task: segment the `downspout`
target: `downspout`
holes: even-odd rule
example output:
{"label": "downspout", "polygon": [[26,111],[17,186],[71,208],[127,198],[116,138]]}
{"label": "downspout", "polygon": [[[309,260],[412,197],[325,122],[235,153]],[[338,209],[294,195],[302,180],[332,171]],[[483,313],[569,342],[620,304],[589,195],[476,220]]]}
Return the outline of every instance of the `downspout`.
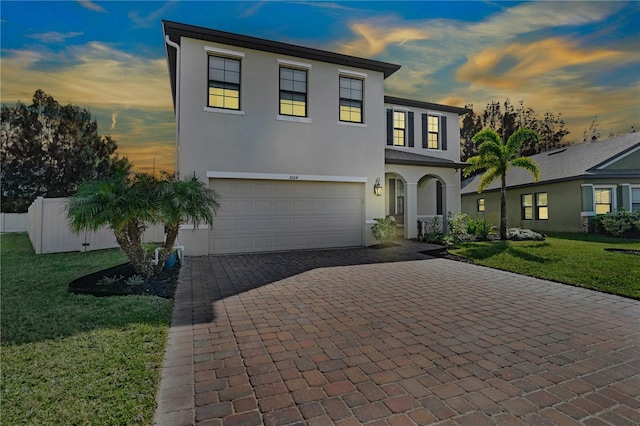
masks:
{"label": "downspout", "polygon": [[175,173],[177,178],[180,178],[179,162],[180,160],[179,155],[180,145],[179,147],[180,135],[180,72],[181,66],[180,49],[180,45],[170,40],[169,35],[165,35],[166,44],[176,49],[176,76],[175,99],[176,97],[175,106],[176,125],[175,148]]}

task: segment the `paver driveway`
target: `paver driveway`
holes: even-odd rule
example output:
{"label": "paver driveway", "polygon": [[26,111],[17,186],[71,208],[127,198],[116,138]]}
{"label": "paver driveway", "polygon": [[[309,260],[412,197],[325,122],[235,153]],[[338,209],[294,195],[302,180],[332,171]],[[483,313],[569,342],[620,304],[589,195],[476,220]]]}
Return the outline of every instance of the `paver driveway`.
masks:
{"label": "paver driveway", "polygon": [[418,245],[406,244],[399,248],[380,250],[367,249],[190,258],[182,270],[174,308],[155,421],[159,425],[203,424],[220,425],[323,425],[504,424],[615,425],[640,424],[640,302],[445,259],[434,259],[416,252]]}

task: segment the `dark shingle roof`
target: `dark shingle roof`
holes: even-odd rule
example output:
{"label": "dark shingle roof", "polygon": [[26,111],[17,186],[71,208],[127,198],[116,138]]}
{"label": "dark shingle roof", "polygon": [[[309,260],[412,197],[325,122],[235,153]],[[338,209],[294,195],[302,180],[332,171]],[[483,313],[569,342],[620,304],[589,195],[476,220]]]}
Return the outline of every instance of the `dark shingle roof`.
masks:
{"label": "dark shingle roof", "polygon": [[464,115],[472,111],[469,109],[446,105],[409,99],[390,96],[384,96],[384,102],[389,104],[400,105],[430,110],[434,110],[457,113],[459,115]]}
{"label": "dark shingle roof", "polygon": [[389,148],[385,148],[385,164],[415,165],[420,166],[442,167],[459,169],[465,166],[464,164],[450,160],[418,154],[406,151],[402,151]]}
{"label": "dark shingle roof", "polygon": [[[605,141],[582,143],[569,146],[550,151],[537,154],[529,157],[537,162],[540,166],[540,179],[538,183],[547,183],[594,176],[605,177],[631,176],[640,177],[640,164],[637,170],[614,170],[598,169],[603,165],[616,159],[631,151],[640,149],[640,133],[632,133]],[[510,168],[506,179],[507,187],[525,186],[534,184],[532,175],[526,170],[519,168]],[[481,174],[463,181],[461,193],[465,194],[477,192]],[[500,186],[500,181],[496,180],[484,190],[487,191],[498,190]]]}

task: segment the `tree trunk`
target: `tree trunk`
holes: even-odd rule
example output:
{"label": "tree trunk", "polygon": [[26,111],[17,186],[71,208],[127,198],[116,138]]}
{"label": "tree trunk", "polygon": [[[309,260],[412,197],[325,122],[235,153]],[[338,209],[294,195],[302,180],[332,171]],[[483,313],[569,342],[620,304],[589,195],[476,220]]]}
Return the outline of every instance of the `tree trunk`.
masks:
{"label": "tree trunk", "polygon": [[500,236],[501,240],[507,240],[507,219],[506,196],[506,174],[501,177],[501,208],[500,231]]}
{"label": "tree trunk", "polygon": [[179,224],[174,226],[166,226],[166,235],[165,242],[163,246],[162,250],[159,251],[158,260],[158,264],[154,267],[154,272],[157,273],[161,272],[165,262],[168,257],[172,251],[176,239],[179,231]]}
{"label": "tree trunk", "polygon": [[146,278],[149,278],[153,273],[153,267],[150,260],[145,255],[141,242],[141,234],[138,225],[135,221],[131,221],[119,232],[114,232],[118,243],[129,259],[136,272]]}

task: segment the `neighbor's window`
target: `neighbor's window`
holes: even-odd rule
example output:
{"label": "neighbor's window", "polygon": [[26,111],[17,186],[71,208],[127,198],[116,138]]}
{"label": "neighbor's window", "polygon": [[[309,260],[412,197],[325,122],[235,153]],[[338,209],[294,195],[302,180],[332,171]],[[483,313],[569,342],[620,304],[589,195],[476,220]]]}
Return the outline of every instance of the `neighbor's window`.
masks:
{"label": "neighbor's window", "polygon": [[546,192],[544,193],[536,193],[536,219],[543,220],[548,220],[548,197]]}
{"label": "neighbor's window", "polygon": [[299,117],[307,117],[307,70],[280,67],[280,114]]}
{"label": "neighbor's window", "polygon": [[477,201],[477,211],[480,212],[484,212],[485,210],[485,199],[483,198],[479,198]]}
{"label": "neighbor's window", "polygon": [[406,119],[405,121],[406,116],[405,112],[399,111],[393,111],[393,123],[394,127],[393,136],[393,142],[395,146],[405,146],[405,127]]}
{"label": "neighbor's window", "polygon": [[363,80],[355,78],[340,76],[339,79],[339,121],[349,122],[363,123]]}
{"label": "neighbor's window", "polygon": [[231,58],[210,55],[209,60],[208,107],[239,110],[240,106],[240,60]]}
{"label": "neighbor's window", "polygon": [[427,125],[428,131],[427,129],[428,134],[427,135],[428,145],[427,145],[429,149],[440,149],[439,142],[439,117],[435,116],[429,115],[427,119],[428,120]]}
{"label": "neighbor's window", "polygon": [[631,204],[631,210],[634,211],[640,211],[640,188],[632,188],[631,191],[632,191]]}
{"label": "neighbor's window", "polygon": [[524,194],[521,196],[522,206],[522,219],[526,220],[530,220],[533,219],[533,195],[531,194]]}
{"label": "neighbor's window", "polygon": [[595,214],[604,214],[608,213],[612,211],[612,190],[609,188],[595,188]]}

